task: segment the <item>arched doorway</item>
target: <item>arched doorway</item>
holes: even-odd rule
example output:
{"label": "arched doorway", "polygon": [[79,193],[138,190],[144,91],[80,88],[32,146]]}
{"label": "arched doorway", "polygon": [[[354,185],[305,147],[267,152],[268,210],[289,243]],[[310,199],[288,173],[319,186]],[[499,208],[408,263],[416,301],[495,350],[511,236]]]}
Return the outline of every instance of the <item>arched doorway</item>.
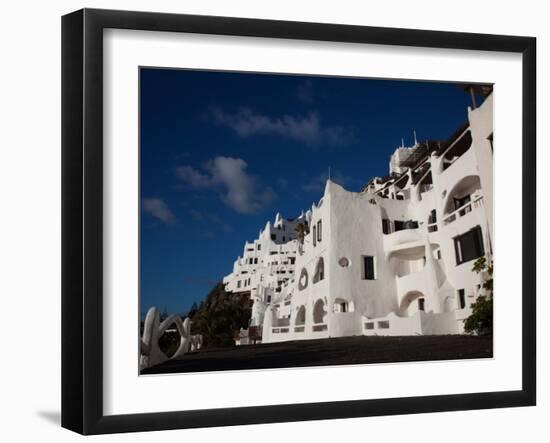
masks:
{"label": "arched doorway", "polygon": [[423,293],[419,291],[410,291],[402,298],[399,309],[399,315],[403,317],[407,317],[412,315],[418,311],[425,311],[425,298]]}

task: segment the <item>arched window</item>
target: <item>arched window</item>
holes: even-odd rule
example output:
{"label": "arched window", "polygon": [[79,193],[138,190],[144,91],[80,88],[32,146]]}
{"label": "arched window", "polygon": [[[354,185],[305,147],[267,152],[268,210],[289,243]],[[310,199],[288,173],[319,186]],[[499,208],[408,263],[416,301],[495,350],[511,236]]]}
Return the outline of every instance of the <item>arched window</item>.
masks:
{"label": "arched window", "polygon": [[320,257],[318,261],[315,269],[315,273],[313,279],[313,283],[316,283],[324,279],[324,261],[323,257]]}
{"label": "arched window", "polygon": [[325,303],[322,299],[318,299],[314,305],[313,312],[313,322],[316,324],[324,323],[324,319],[326,315],[325,307]]}
{"label": "arched window", "polygon": [[306,314],[306,310],[304,305],[300,306],[297,312],[295,321],[295,325],[303,325],[305,324]]}

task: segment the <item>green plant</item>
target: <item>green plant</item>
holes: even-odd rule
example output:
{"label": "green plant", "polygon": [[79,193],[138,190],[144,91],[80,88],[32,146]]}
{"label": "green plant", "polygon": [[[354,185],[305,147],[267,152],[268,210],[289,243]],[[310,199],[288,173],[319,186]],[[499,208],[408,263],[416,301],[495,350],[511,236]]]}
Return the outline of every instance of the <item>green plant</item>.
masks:
{"label": "green plant", "polygon": [[485,257],[480,257],[473,263],[472,271],[478,274],[483,273],[487,275],[482,285],[485,294],[479,296],[476,301],[471,305],[472,311],[470,316],[464,320],[464,330],[468,333],[475,333],[478,335],[487,335],[492,334],[493,330],[493,263],[488,264]]}

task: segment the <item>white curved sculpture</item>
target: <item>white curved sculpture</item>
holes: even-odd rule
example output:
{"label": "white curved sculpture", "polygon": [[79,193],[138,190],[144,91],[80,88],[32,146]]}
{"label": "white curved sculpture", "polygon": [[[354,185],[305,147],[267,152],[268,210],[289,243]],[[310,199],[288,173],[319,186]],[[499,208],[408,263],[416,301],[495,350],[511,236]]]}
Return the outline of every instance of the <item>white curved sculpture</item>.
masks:
{"label": "white curved sculpture", "polygon": [[[140,370],[157,365],[171,359],[179,357],[186,353],[190,350],[192,342],[194,342],[193,350],[198,350],[202,345],[202,335],[190,336],[190,319],[186,318],[182,321],[180,316],[173,314],[168,316],[161,324],[159,310],[155,307],[151,307],[147,313],[144,323],[143,335],[140,341]],[[178,348],[174,354],[170,357],[166,356],[160,348],[158,343],[159,339],[166,331],[168,327],[174,323],[180,336],[180,343]]]}
{"label": "white curved sculpture", "polygon": [[192,352],[200,350],[203,342],[202,335],[198,334],[190,336],[190,351]]}

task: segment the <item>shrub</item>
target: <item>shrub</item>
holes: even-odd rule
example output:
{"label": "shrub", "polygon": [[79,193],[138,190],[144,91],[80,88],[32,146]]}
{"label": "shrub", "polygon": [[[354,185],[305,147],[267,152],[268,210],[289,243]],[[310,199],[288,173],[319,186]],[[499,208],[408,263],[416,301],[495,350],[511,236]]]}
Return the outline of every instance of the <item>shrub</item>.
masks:
{"label": "shrub", "polygon": [[468,333],[475,333],[478,335],[491,335],[493,332],[493,264],[488,265],[485,257],[481,257],[474,262],[472,269],[473,272],[486,274],[486,278],[482,285],[485,294],[479,296],[476,301],[471,305],[472,313],[468,318],[464,320],[464,330]]}

